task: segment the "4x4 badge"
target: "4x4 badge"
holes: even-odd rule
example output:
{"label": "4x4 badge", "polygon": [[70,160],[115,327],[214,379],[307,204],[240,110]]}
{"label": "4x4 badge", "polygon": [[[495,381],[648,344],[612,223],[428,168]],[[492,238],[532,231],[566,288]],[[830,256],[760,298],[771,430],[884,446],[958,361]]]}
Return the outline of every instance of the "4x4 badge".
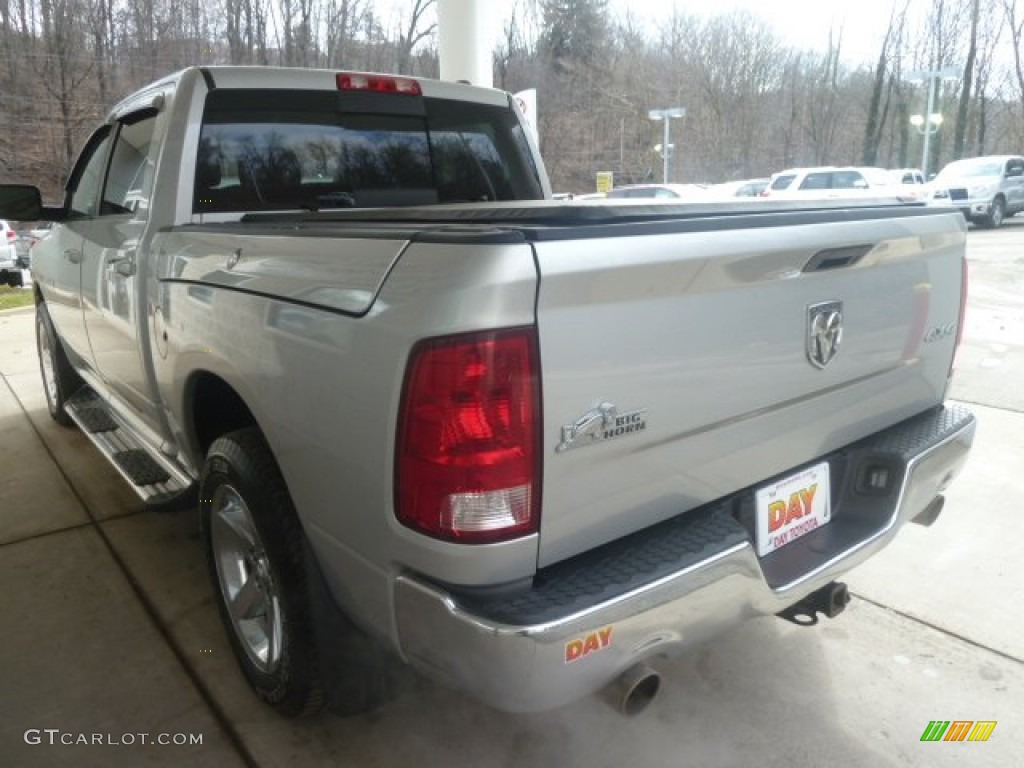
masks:
{"label": "4x4 badge", "polygon": [[842,319],[842,301],[830,301],[809,305],[807,313],[807,328],[806,353],[811,364],[820,369],[825,368],[838,353],[843,334]]}

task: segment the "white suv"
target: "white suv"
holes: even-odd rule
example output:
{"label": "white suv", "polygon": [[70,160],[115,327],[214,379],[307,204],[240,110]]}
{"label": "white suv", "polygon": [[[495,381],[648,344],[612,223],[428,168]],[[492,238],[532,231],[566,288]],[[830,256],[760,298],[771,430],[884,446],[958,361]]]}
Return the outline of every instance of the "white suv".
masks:
{"label": "white suv", "polygon": [[889,196],[902,196],[901,185],[895,183],[890,172],[882,168],[866,167],[829,167],[800,168],[790,169],[773,175],[768,186],[762,193],[763,197],[783,199],[838,199]]}
{"label": "white suv", "polygon": [[947,164],[931,183],[933,200],[947,202],[960,209],[967,220],[984,228],[998,228],[1002,223],[1003,219],[1024,210],[1024,156],[984,156],[956,161]]}
{"label": "white suv", "polygon": [[18,257],[16,248],[17,234],[7,221],[0,219],[0,284],[5,283],[12,287],[22,286],[22,277],[21,270],[17,262]]}

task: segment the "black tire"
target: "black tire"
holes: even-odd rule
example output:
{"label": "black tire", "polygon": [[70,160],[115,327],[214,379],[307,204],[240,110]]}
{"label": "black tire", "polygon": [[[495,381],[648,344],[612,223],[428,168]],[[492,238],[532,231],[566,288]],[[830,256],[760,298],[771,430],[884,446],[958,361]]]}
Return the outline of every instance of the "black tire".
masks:
{"label": "black tire", "polygon": [[996,197],[993,202],[989,214],[981,221],[984,227],[990,229],[995,229],[1002,225],[1005,215],[1005,202],[1002,197]]}
{"label": "black tire", "polygon": [[[203,543],[220,614],[240,668],[259,697],[287,717],[316,714],[325,701],[308,586],[308,547],[283,479],[264,438],[255,427],[229,433],[213,442],[208,452],[200,484],[200,514]],[[251,525],[251,541],[242,532],[246,514]],[[253,602],[236,621],[231,606],[239,613],[246,601]],[[261,632],[267,648],[261,648]],[[240,552],[246,561],[238,562]]]}
{"label": "black tire", "polygon": [[73,422],[65,409],[66,402],[82,385],[82,381],[70,363],[54,328],[45,303],[39,302],[36,307],[36,337],[40,368],[49,413],[56,422],[64,426],[71,426]]}

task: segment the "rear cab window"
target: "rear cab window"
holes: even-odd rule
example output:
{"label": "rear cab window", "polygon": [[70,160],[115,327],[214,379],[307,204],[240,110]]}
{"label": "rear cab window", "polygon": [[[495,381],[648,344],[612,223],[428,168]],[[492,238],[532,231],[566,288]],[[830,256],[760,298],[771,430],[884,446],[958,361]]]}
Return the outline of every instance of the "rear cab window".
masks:
{"label": "rear cab window", "polygon": [[442,203],[530,200],[544,198],[539,176],[520,124],[510,109],[469,102],[386,94],[360,94],[356,97],[327,91],[280,91],[249,89],[219,89],[208,94],[197,154],[193,210],[197,213],[419,205]]}

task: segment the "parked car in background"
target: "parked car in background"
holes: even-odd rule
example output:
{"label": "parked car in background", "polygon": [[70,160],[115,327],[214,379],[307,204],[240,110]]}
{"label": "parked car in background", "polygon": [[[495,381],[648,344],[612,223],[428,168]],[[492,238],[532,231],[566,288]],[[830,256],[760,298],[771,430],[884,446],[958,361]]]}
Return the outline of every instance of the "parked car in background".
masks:
{"label": "parked car in background", "polygon": [[976,225],[988,228],[998,228],[1002,223],[1003,219],[1024,210],[1024,156],[983,156],[954,161],[945,166],[930,185],[930,200],[950,203],[960,209],[967,220]]}
{"label": "parked car in background", "polygon": [[707,187],[707,193],[716,199],[721,199],[734,197],[743,198],[755,198],[760,196],[769,184],[769,178],[759,178],[725,182]]}
{"label": "parked car in background", "polygon": [[904,197],[902,185],[895,183],[889,171],[874,167],[827,167],[798,168],[789,169],[773,175],[762,196],[781,199],[837,199],[887,196]]}
{"label": "parked car in background", "polygon": [[704,197],[707,191],[707,186],[698,184],[647,184],[629,185],[615,188],[607,194],[607,198],[617,199],[642,198],[662,198],[666,199],[681,198]]}
{"label": "parked car in background", "polygon": [[15,288],[22,285],[21,267],[18,265],[17,234],[7,221],[0,219],[0,284],[5,284]]}
{"label": "parked car in background", "polygon": [[52,232],[53,222],[40,222],[28,231],[28,234],[31,239],[36,242],[46,238]]}
{"label": "parked car in background", "polygon": [[902,168],[889,171],[890,176],[894,184],[911,185],[924,185],[927,183],[923,173],[920,169],[912,168]]}
{"label": "parked car in background", "polygon": [[24,232],[18,232],[15,243],[16,257],[16,266],[20,269],[30,269],[31,263],[31,249],[38,241],[30,235]]}
{"label": "parked car in background", "polygon": [[929,195],[929,188],[923,173],[920,169],[912,168],[901,168],[887,171],[888,181],[894,193],[902,199],[916,202],[925,201]]}

